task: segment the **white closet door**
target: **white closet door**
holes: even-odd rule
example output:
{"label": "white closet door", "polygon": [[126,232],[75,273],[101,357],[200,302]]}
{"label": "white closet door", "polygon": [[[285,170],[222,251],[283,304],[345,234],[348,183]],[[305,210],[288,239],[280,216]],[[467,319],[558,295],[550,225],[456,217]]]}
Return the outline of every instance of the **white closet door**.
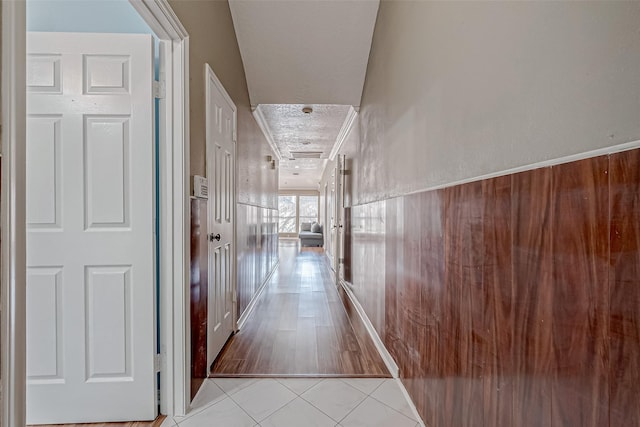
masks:
{"label": "white closet door", "polygon": [[156,377],[154,367],[155,341],[154,229],[153,102],[152,96],[153,48],[151,35],[39,33],[30,33],[28,37],[27,199],[27,419],[32,424],[74,423],[153,419],[156,415]]}

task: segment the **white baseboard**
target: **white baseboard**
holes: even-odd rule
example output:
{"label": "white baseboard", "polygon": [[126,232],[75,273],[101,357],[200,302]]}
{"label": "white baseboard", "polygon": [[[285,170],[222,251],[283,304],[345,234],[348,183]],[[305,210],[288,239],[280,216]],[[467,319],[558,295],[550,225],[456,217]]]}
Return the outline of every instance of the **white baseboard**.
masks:
{"label": "white baseboard", "polygon": [[[331,271],[335,272],[334,268],[332,267],[332,263],[333,261],[330,255],[324,250],[324,254],[326,258],[328,265]],[[322,248],[324,249],[324,247]]]}
{"label": "white baseboard", "polygon": [[412,411],[416,419],[418,420],[421,427],[426,427],[412,399],[401,380],[399,377],[399,369],[393,358],[386,348],[363,308],[347,284],[342,280],[340,280],[340,284],[349,298],[353,306],[363,322],[387,368],[397,383]]}
{"label": "white baseboard", "polygon": [[240,317],[236,323],[236,332],[238,332],[244,325],[246,321],[250,316],[255,308],[256,304],[260,297],[273,275],[277,268],[279,264],[279,258],[274,265],[271,271],[267,276],[261,285],[259,289],[251,300],[247,307]]}
{"label": "white baseboard", "polygon": [[418,421],[421,427],[426,427],[426,426],[419,413],[411,397],[405,387],[400,378],[394,378],[404,396],[415,417]]}
{"label": "white baseboard", "polygon": [[386,366],[393,378],[398,378],[399,374],[399,369],[393,358],[386,348],[363,308],[349,287],[343,280],[339,280],[341,285],[364,324]]}

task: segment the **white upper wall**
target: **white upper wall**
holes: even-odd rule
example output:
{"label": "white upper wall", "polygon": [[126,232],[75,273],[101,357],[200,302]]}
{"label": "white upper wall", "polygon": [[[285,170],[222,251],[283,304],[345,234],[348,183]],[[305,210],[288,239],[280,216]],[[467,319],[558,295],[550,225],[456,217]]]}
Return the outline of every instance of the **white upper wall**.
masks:
{"label": "white upper wall", "polygon": [[477,2],[383,1],[380,5],[360,112],[360,141],[357,157],[358,204],[383,199],[475,177],[640,139],[640,2]]}
{"label": "white upper wall", "polygon": [[379,4],[378,0],[343,1],[327,0],[304,0],[292,1],[270,0],[230,0],[229,2],[247,79],[251,104],[341,104],[358,106],[360,103],[372,36]]}

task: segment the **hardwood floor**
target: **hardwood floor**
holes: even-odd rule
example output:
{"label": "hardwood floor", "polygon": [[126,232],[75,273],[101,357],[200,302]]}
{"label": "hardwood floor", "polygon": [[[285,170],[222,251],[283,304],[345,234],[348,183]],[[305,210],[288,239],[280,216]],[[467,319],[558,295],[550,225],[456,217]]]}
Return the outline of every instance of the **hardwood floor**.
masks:
{"label": "hardwood floor", "polygon": [[388,372],[372,341],[356,316],[348,316],[333,280],[333,273],[321,248],[298,248],[298,241],[285,241],[280,242],[280,264],[260,298],[255,310],[240,332],[231,338],[213,365],[212,376],[309,376],[390,377]]}

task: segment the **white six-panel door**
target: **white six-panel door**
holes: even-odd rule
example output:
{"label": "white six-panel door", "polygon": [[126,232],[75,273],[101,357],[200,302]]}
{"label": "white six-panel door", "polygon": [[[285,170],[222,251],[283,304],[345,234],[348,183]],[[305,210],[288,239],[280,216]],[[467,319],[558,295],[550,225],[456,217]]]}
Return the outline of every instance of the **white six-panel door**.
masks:
{"label": "white six-panel door", "polygon": [[153,419],[156,415],[154,356],[155,352],[153,215],[154,205],[152,65],[153,49],[151,35],[41,33],[29,33],[28,38],[27,88],[28,92],[27,153],[27,415],[28,423],[71,423]]}
{"label": "white six-panel door", "polygon": [[207,172],[209,187],[208,217],[209,243],[209,268],[207,346],[208,370],[233,331],[234,254],[234,231],[235,199],[234,195],[235,161],[235,121],[236,107],[208,65],[205,66],[206,85],[206,136]]}

